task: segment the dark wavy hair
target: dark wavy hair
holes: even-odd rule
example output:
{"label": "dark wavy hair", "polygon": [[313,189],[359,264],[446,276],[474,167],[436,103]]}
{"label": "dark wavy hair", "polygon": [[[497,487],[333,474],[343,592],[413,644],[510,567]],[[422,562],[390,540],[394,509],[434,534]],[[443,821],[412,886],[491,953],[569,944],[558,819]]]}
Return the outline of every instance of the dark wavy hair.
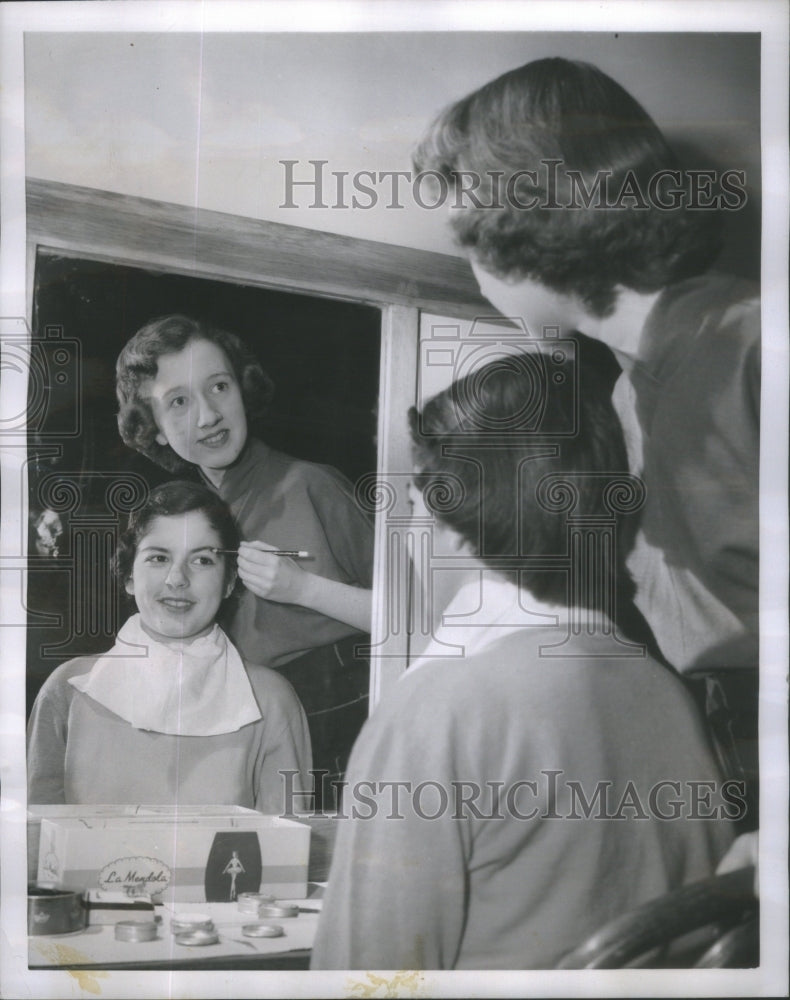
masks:
{"label": "dark wavy hair", "polygon": [[[611,488],[622,482],[625,493],[636,486],[627,476],[628,462],[622,430],[602,377],[593,367],[582,372],[571,358],[559,368],[538,351],[497,359],[454,383],[428,401],[420,413],[415,407],[409,411],[416,484],[433,515],[460,534],[484,564],[502,571],[501,557],[520,557],[519,580],[537,599],[563,605],[577,602],[572,570],[552,568],[568,557],[568,511],[555,503],[567,489],[575,495],[574,518],[604,518],[615,527],[615,558],[601,570],[606,574],[587,605],[612,612],[615,592],[620,608],[633,598],[634,587],[625,565],[635,525],[631,515],[623,516],[612,510]],[[529,561],[534,557],[544,557],[539,568]]]}
{"label": "dark wavy hair", "polygon": [[[526,64],[495,79],[439,114],[412,155],[416,169],[438,172],[452,188],[463,181],[462,172],[471,172],[483,182],[475,194],[480,205],[452,213],[452,224],[458,243],[472,251],[482,268],[502,278],[533,279],[558,292],[577,296],[593,315],[606,316],[613,312],[618,284],[643,293],[654,292],[675,281],[702,273],[713,263],[722,243],[720,212],[660,207],[645,199],[646,207],[575,205],[569,171],[578,172],[588,192],[610,171],[609,190],[618,194],[631,171],[641,193],[658,172],[678,169],[677,159],[650,116],[625,89],[593,65],[559,58],[547,58]],[[491,199],[505,178],[514,178],[514,197]],[[557,160],[555,189],[543,163]],[[537,183],[523,175],[515,182],[516,173],[534,170]]]}
{"label": "dark wavy hair", "polygon": [[167,446],[155,441],[158,430],[149,401],[141,392],[143,382],[156,376],[158,359],[163,355],[180,352],[192,340],[206,340],[223,349],[241,389],[248,424],[251,430],[259,428],[274,393],[274,384],[250,350],[238,336],[214,326],[205,321],[192,319],[182,315],[170,315],[153,320],[141,328],[127,343],[119,355],[116,365],[116,391],[119,405],[118,426],[123,442],[170,472],[183,472],[191,466]]}
{"label": "dark wavy hair", "polygon": [[[134,561],[138,546],[154,519],[161,516],[174,516],[195,511],[202,512],[219,537],[221,549],[237,550],[240,542],[240,533],[229,507],[213,490],[203,484],[188,481],[174,480],[161,485],[152,490],[141,507],[130,515],[126,529],[121,533],[112,563],[112,570],[122,587],[131,576]],[[226,586],[233,578],[236,571],[234,556],[221,555],[225,563],[224,580]]]}

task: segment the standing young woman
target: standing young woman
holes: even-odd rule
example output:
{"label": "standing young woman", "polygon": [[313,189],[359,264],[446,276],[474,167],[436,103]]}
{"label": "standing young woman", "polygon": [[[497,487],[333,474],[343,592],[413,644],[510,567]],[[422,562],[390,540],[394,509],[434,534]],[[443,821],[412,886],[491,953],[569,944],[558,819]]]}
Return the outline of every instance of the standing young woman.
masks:
{"label": "standing young woman", "polygon": [[[642,477],[648,490],[640,534],[629,564],[637,585],[636,601],[668,662],[683,672],[704,661],[731,668],[757,667],[760,305],[758,290],[752,283],[710,270],[721,248],[719,198],[737,205],[737,191],[698,189],[690,172],[684,173],[662,133],[642,106],[618,83],[594,65],[548,57],[525,64],[484,85],[440,114],[414,153],[417,168],[439,170],[454,193],[450,220],[455,236],[468,255],[482,292],[505,316],[523,319],[535,337],[544,325],[578,331],[609,345],[624,371],[614,394],[630,446],[632,470]],[[473,198],[463,194],[472,178],[477,184]]]}
{"label": "standing young woman", "polygon": [[[759,289],[751,282],[712,270],[721,247],[721,205],[736,209],[746,201],[740,178],[683,169],[650,114],[618,83],[595,66],[555,57],[526,63],[485,85],[440,113],[415,152],[417,167],[439,171],[454,194],[450,225],[467,254],[483,294],[504,314],[524,321],[536,337],[545,325],[578,331],[609,346],[623,369],[612,396],[627,437],[631,470],[645,482],[646,498],[629,564],[636,586],[635,604],[648,623],[664,658],[698,690],[728,774],[746,781],[749,804],[744,830],[758,823],[759,500],[761,330]],[[473,197],[463,195],[471,180],[478,184]]]}

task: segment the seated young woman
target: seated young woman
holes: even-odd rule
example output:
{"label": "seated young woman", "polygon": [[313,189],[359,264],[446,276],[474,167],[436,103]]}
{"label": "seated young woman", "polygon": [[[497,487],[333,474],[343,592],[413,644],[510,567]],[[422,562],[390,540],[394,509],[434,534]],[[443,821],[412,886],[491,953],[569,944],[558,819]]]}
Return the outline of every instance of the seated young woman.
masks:
{"label": "seated young woman", "polygon": [[222,603],[232,595],[236,581],[235,556],[240,536],[228,507],[207,486],[175,480],[153,490],[142,507],[132,514],[117,548],[115,567],[120,582],[138,609],[120,629],[115,645],[103,655],[76,658],[58,667],[45,682],[34,704],[28,727],[28,799],[30,803],[230,804],[276,814],[283,812],[285,783],[280,771],[297,771],[296,784],[307,790],[312,755],[305,713],[290,684],[275,671],[246,663],[215,620]]}
{"label": "seated young woman", "polygon": [[[627,467],[622,432],[606,394],[587,391],[576,398],[577,433],[563,436],[572,416],[572,372],[563,384],[533,364],[530,378],[513,358],[490,363],[410,413],[415,463],[413,506],[421,524],[432,518],[432,556],[442,559],[428,583],[438,614],[431,641],[369,718],[351,754],[344,807],[312,959],[313,969],[548,969],[612,917],[687,882],[709,876],[731,842],[734,789],[724,789],[695,705],[675,674],[636,646],[625,643],[607,613],[627,552],[604,529],[618,519],[617,484]],[[576,548],[577,527],[587,540]],[[598,529],[602,545],[589,547]],[[540,434],[531,422],[541,412]]]}

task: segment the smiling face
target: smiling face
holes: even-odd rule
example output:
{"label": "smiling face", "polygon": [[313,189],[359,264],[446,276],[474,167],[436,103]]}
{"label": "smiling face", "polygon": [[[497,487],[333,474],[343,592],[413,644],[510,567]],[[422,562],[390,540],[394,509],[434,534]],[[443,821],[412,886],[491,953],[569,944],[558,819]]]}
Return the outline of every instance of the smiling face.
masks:
{"label": "smiling face", "polygon": [[210,550],[222,547],[222,540],[202,510],[194,510],[183,514],[155,517],[137,545],[131,575],[125,582],[126,593],[133,595],[144,626],[153,637],[163,641],[192,639],[211,631],[221,602],[233,589],[234,579],[226,580],[225,556],[215,554]]}
{"label": "smiling face", "polygon": [[241,390],[230,363],[223,350],[213,342],[203,339],[190,341],[180,352],[162,355],[157,361],[157,376],[147,381],[143,389],[149,397],[158,432],[156,439],[159,444],[168,444],[185,461],[199,466],[209,480],[217,485],[221,480],[223,471],[237,459],[247,440],[247,423]]}

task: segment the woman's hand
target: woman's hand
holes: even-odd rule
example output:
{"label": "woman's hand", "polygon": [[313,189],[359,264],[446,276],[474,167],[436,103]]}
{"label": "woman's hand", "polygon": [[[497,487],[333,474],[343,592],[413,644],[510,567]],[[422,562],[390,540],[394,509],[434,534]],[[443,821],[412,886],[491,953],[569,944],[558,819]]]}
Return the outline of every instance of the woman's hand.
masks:
{"label": "woman's hand", "polygon": [[274,555],[274,547],[259,541],[240,543],[238,558],[238,574],[244,585],[257,597],[279,603],[298,604],[345,623],[363,632],[371,632],[372,591],[317,575],[303,569],[289,557]]}
{"label": "woman's hand", "polygon": [[309,575],[292,558],[271,553],[277,551],[275,547],[259,541],[240,543],[238,558],[238,574],[245,586],[258,597],[279,603],[302,604]]}
{"label": "woman's hand", "polygon": [[725,874],[753,864],[755,870],[754,881],[754,895],[759,897],[759,855],[758,830],[738,836],[727,853],[717,867],[716,874]]}

